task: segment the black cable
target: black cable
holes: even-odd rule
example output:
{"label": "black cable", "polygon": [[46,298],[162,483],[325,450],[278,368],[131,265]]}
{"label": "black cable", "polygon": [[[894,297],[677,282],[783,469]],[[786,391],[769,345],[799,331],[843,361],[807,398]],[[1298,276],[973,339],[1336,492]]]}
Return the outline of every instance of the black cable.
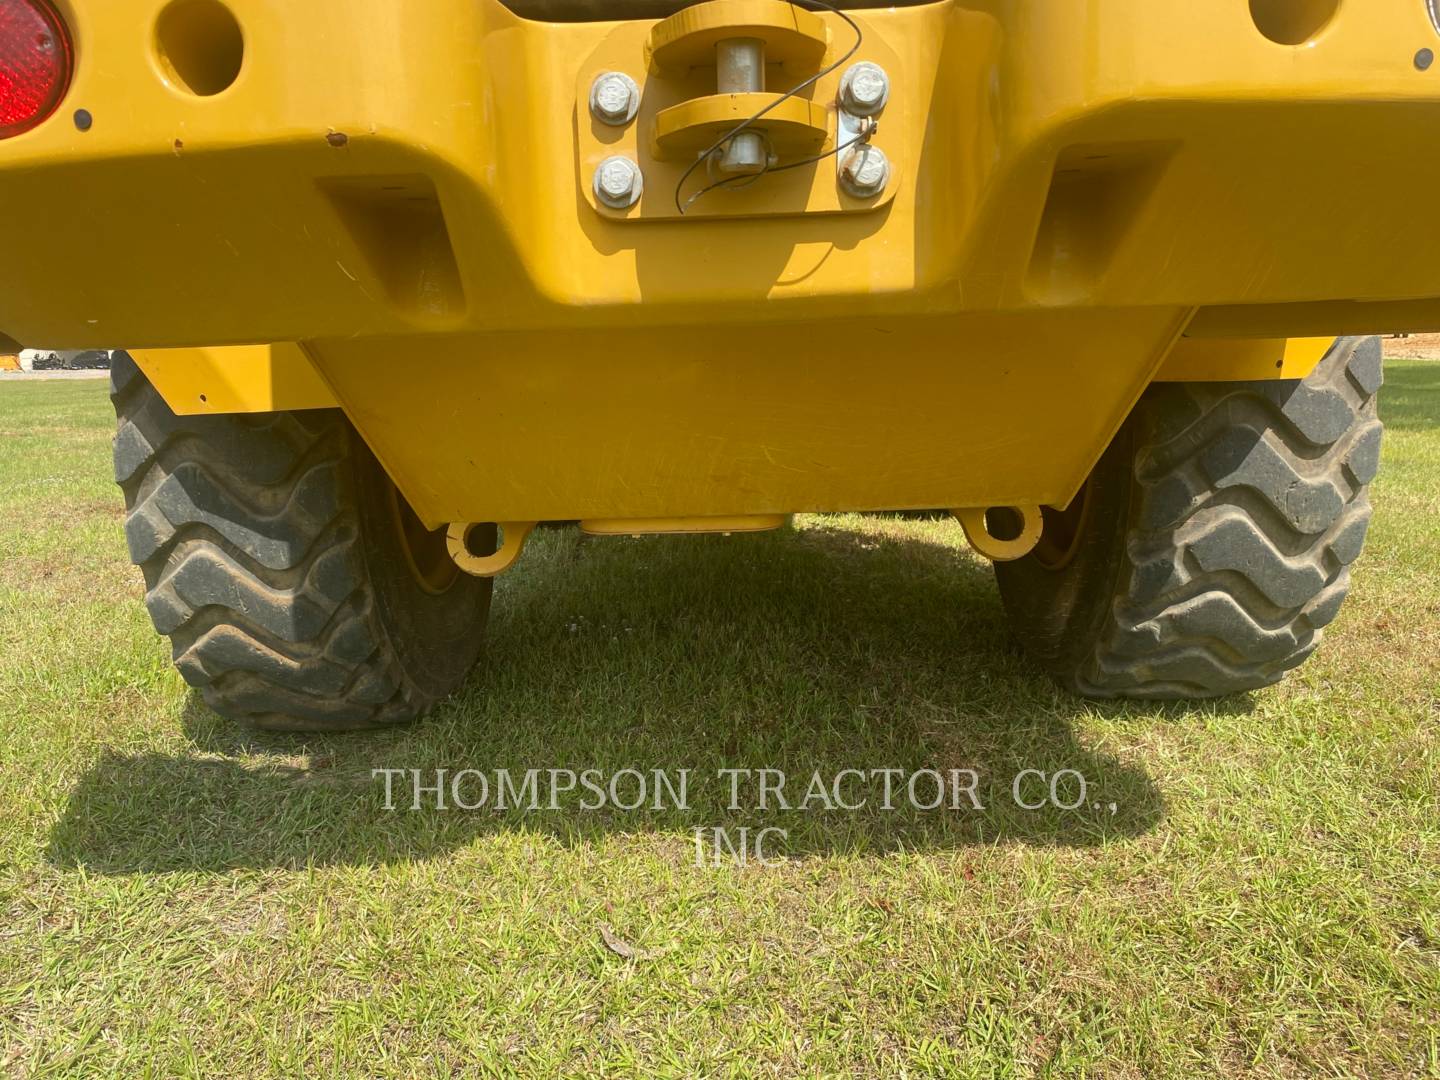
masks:
{"label": "black cable", "polygon": [[820,162],[837,155],[855,146],[868,143],[878,129],[878,124],[872,119],[868,119],[862,133],[849,141],[821,154],[780,166],[770,166],[768,162],[759,172],[751,175],[726,177],[703,188],[690,197],[681,209],[682,216],[700,198],[709,192],[722,188],[735,190],[750,186],[767,175],[803,167]]}
{"label": "black cable", "polygon": [[[788,0],[792,5],[805,10],[804,4],[812,4],[840,18],[855,32],[856,39],[850,50],[826,68],[795,86],[762,109],[738,124],[697,157],[680,178],[675,189],[675,205],[682,217],[696,199],[733,181],[754,182],[768,173],[808,164],[821,160],[848,147],[838,147],[829,153],[810,160],[772,169],[767,166],[752,177],[732,177],[712,184],[682,204],[684,186],[700,165],[707,162],[729,142],[786,101],[805,91],[841,67],[861,50],[864,40],[864,33],[860,26],[847,14],[823,0]],[[746,182],[738,186],[749,186]]]}

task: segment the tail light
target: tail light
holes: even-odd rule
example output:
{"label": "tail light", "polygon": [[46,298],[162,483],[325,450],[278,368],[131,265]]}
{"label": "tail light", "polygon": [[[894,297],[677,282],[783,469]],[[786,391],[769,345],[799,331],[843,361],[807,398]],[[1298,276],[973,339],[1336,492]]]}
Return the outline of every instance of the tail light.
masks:
{"label": "tail light", "polygon": [[72,71],[72,48],[67,29],[58,15],[45,0],[0,0],[0,139],[12,137],[37,126],[56,109],[68,88]]}

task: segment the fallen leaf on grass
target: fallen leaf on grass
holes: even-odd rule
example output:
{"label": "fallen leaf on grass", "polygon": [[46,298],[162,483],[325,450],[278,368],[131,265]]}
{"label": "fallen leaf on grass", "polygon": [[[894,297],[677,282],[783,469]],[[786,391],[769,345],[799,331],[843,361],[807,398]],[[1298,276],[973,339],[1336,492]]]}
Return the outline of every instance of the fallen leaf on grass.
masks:
{"label": "fallen leaf on grass", "polygon": [[642,957],[642,953],[633,946],[617,936],[611,926],[606,923],[600,923],[599,927],[603,943],[613,953],[627,960],[634,960]]}

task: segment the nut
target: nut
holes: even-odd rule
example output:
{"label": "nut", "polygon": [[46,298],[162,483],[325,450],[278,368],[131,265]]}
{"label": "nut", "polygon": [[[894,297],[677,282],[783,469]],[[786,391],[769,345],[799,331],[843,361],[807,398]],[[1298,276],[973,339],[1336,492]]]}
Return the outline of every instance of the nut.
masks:
{"label": "nut", "polygon": [[850,67],[841,80],[840,103],[847,112],[857,116],[872,116],[882,112],[889,100],[889,79],[883,68],[873,62],[861,62]]}
{"label": "nut", "polygon": [[625,126],[633,120],[638,112],[641,96],[639,88],[634,79],[624,73],[611,71],[601,74],[593,82],[590,95],[590,105],[593,116],[600,122],[613,126]]}
{"label": "nut", "polygon": [[858,198],[870,198],[881,194],[889,184],[891,171],[887,156],[878,148],[867,143],[853,148],[846,154],[840,170],[841,184],[848,193]]}
{"label": "nut", "polygon": [[626,209],[635,205],[643,193],[643,176],[638,165],[628,157],[612,156],[601,162],[596,171],[594,179],[594,189],[596,197],[603,205],[616,209]]}

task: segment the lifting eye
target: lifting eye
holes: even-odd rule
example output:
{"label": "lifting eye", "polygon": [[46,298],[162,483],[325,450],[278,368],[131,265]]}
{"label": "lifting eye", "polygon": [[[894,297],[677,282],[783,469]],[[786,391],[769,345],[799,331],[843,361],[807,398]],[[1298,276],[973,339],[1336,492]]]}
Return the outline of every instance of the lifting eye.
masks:
{"label": "lifting eye", "polygon": [[536,528],[537,522],[502,522],[491,525],[484,523],[452,523],[447,534],[447,544],[450,556],[462,571],[475,577],[495,577],[512,566],[519,557],[531,532]]}
{"label": "lifting eye", "polygon": [[978,509],[955,509],[950,511],[960,522],[968,540],[982,556],[995,562],[1008,562],[1023,558],[1035,549],[1043,533],[1044,522],[1039,508],[1024,506],[998,506]]}

